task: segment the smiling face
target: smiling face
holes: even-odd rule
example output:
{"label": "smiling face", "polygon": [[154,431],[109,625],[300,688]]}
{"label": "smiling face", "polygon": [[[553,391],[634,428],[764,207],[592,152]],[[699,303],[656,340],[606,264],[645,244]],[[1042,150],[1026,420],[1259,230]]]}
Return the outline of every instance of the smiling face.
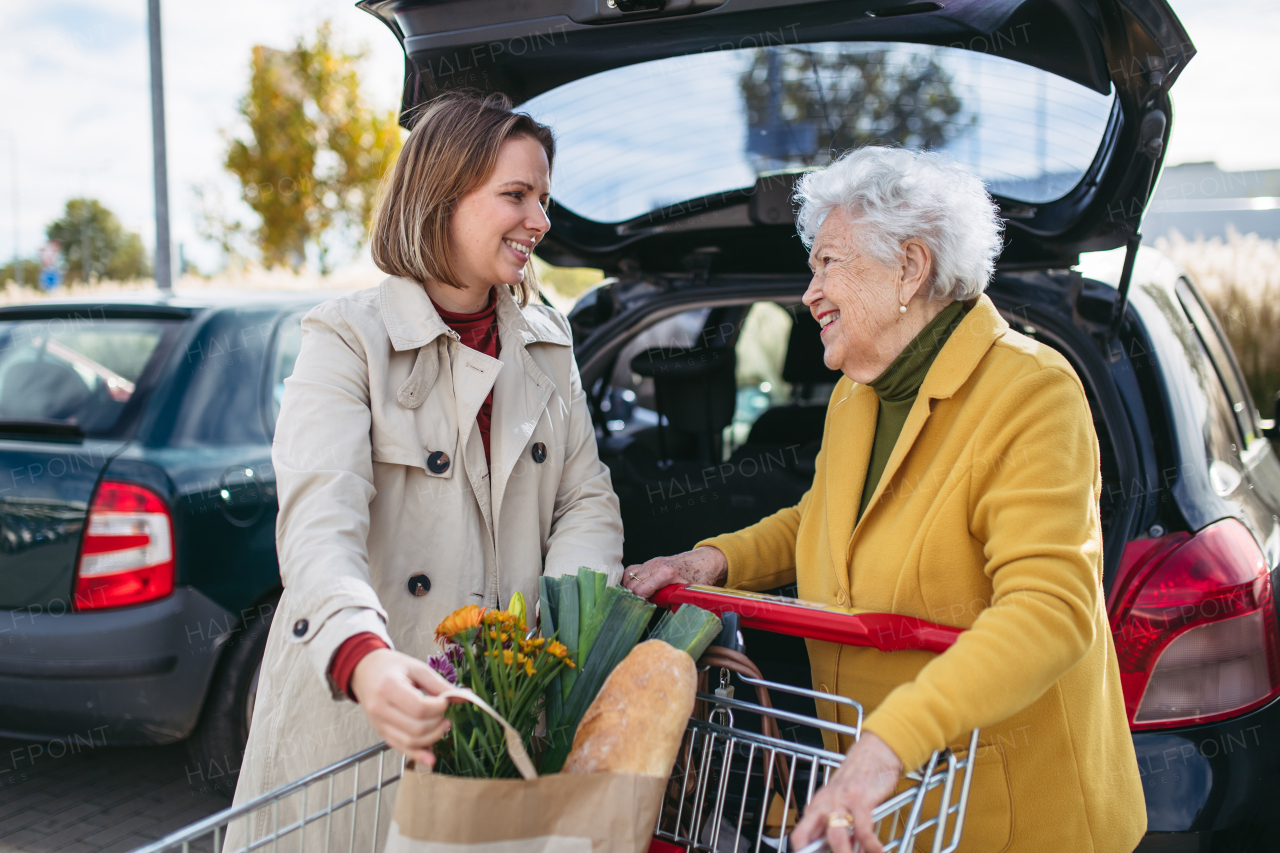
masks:
{"label": "smiling face", "polygon": [[[858,229],[862,227],[837,207],[826,217],[812,246],[809,263],[814,276],[802,300],[821,327],[825,364],[859,383],[869,383],[880,376],[912,339],[947,303],[929,302],[925,297],[930,258],[923,244],[916,240],[904,242],[902,263],[887,267],[858,249]],[[904,313],[899,309],[904,303],[909,309]]]}
{"label": "smiling face", "polygon": [[549,166],[546,151],[537,140],[517,135],[503,142],[493,171],[480,186],[460,198],[449,224],[449,239],[453,265],[462,289],[433,282],[427,284],[428,292],[435,301],[448,310],[470,313],[481,310],[487,302],[490,288],[499,284],[517,285],[523,280],[530,254],[549,228],[546,206],[549,200]]}

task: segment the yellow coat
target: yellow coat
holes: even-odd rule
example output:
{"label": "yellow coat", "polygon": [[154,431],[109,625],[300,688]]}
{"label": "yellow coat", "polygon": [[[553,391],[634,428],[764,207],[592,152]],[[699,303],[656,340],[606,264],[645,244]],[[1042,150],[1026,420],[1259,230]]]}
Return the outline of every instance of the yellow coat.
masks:
{"label": "yellow coat", "polygon": [[[799,503],[738,532],[705,541],[728,556],[728,587],[760,591],[796,581],[800,598],[854,609],[904,614],[968,630],[942,655],[912,651],[891,653],[809,641],[814,687],[856,699],[869,711],[863,728],[882,737],[909,768],[922,764],[934,749],[960,744],[974,726],[982,732],[962,851],[1132,851],[1146,830],[1144,796],[1125,714],[1116,658],[1102,594],[1099,450],[1082,384],[1066,360],[1054,351],[1011,330],[983,295],[945,344],[924,382],[865,515],[856,519],[872,444],[879,400],[871,389],[843,378],[832,395],[813,487]],[[819,714],[831,715],[830,703],[819,703]]]}

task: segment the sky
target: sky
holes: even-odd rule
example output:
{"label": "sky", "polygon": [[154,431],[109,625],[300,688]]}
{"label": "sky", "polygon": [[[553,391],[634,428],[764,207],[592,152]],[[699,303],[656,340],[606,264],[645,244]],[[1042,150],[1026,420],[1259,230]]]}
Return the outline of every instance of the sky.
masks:
{"label": "sky", "polygon": [[[45,0],[38,3],[0,2],[0,259],[11,257],[15,242],[13,158],[16,149],[19,251],[30,257],[44,241],[44,226],[59,215],[69,197],[97,197],[150,247],[154,238],[146,0]],[[206,270],[222,263],[218,251],[197,237],[195,186],[207,186],[231,200],[237,184],[220,168],[228,134],[238,133],[237,104],[247,85],[250,51],[258,43],[284,49],[328,18],[345,47],[368,49],[363,72],[368,98],[382,110],[397,106],[403,70],[401,50],[390,32],[348,0],[219,0],[215,3],[164,0],[162,10],[172,230],[175,248]],[[1280,31],[1280,4],[1270,0],[1172,0],[1199,53],[1175,84],[1173,133],[1166,165],[1213,159],[1230,171],[1280,167],[1280,113],[1276,103],[1271,60]]]}

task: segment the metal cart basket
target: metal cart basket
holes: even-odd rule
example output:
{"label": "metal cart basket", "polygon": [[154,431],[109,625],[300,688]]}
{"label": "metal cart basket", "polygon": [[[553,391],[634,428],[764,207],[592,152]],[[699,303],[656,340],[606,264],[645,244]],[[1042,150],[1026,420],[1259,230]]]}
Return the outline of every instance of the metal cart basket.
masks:
{"label": "metal cart basket", "polygon": [[[790,850],[788,835],[811,798],[841,764],[844,755],[822,748],[820,736],[823,731],[855,740],[860,736],[864,709],[851,699],[738,674],[744,686],[844,707],[841,723],[733,697],[728,671],[721,671],[718,688],[698,694],[700,713],[690,720],[655,829],[652,852],[759,853]],[[228,828],[238,822],[246,829],[243,851],[357,853],[356,836],[354,814],[371,810],[375,821],[391,808],[405,761],[385,745],[374,746],[249,802],[221,811],[134,852],[139,853],[221,853]],[[654,600],[666,608],[690,602],[722,614],[736,612],[745,626],[816,639],[891,650],[920,649],[943,652],[959,632],[923,621],[878,614],[852,614],[784,599],[691,586],[662,589]],[[961,838],[978,741],[976,728],[961,755],[946,749],[935,753],[924,767],[906,774],[896,793],[873,812],[886,853],[920,849],[938,853],[954,852]],[[253,836],[247,827],[267,813],[270,832]],[[826,845],[820,840],[800,853],[815,853]],[[380,833],[368,853],[379,853]],[[759,722],[766,719],[777,721],[772,728]]]}

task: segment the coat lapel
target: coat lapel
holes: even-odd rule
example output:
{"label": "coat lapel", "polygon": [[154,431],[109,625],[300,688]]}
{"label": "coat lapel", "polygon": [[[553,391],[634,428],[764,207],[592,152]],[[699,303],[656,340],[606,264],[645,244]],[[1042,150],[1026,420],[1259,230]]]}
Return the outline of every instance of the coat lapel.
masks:
{"label": "coat lapel", "polygon": [[[845,593],[850,593],[849,563],[841,564],[842,552],[837,543],[850,542],[869,463],[879,405],[875,393],[866,385],[852,384],[846,396],[835,403],[823,441],[828,453],[826,460],[827,522],[831,544],[831,556],[834,574]],[[849,380],[841,380],[841,386]]]}
{"label": "coat lapel", "polygon": [[[846,533],[844,528],[831,527],[832,543],[846,542],[845,564],[837,574],[843,584],[847,581],[856,539],[866,520],[874,511],[887,487],[901,467],[931,416],[935,401],[947,399],[954,395],[970,377],[993,343],[1009,328],[988,296],[984,295],[978,298],[938,355],[923,383],[865,512],[861,519],[856,519],[872,447],[878,403],[872,390],[863,385],[854,389],[864,391],[877,405],[871,407],[870,425],[867,438],[852,443],[859,456],[848,460],[848,467],[839,474],[851,484],[856,480],[857,490],[851,496],[852,504],[847,509],[847,535],[837,538],[836,533]],[[833,551],[833,563],[839,553]]]}
{"label": "coat lapel", "polygon": [[494,523],[496,529],[505,491],[513,472],[521,463],[521,457],[554,390],[554,384],[529,353],[527,346],[545,343],[570,346],[572,342],[557,328],[531,322],[504,287],[499,288],[497,309],[501,347],[500,357],[502,364],[495,387],[491,433],[491,482]]}

